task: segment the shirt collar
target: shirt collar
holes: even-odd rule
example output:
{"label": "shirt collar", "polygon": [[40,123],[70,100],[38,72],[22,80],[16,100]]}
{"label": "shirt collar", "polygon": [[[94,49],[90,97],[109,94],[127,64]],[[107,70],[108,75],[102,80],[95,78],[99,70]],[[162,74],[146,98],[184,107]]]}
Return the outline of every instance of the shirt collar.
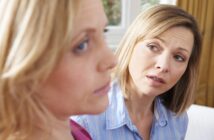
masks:
{"label": "shirt collar", "polygon": [[164,127],[167,125],[168,121],[168,116],[166,107],[163,105],[160,98],[156,98],[155,101],[155,105],[154,114],[155,120],[158,124],[159,126]]}
{"label": "shirt collar", "polygon": [[111,87],[111,89],[109,93],[109,107],[107,108],[106,115],[106,129],[115,129],[123,126],[126,125],[130,126],[131,122],[130,118],[129,117],[128,112],[125,106],[124,99],[122,93],[122,92],[119,85],[117,81],[113,81]]}
{"label": "shirt collar", "polygon": [[[133,131],[137,131],[136,127],[132,123],[127,110],[125,104],[121,89],[117,81],[113,81],[111,85],[112,88],[111,89],[109,93],[109,106],[106,112],[106,129],[114,129],[127,125],[129,129]],[[168,122],[167,111],[166,107],[162,104],[161,99],[157,97],[155,100],[154,118],[157,123],[162,127],[163,127],[167,126]]]}

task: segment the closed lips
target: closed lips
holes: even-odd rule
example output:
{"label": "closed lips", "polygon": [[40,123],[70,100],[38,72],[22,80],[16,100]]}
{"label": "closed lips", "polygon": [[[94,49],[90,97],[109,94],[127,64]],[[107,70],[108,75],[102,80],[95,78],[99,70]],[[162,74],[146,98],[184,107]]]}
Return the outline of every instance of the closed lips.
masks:
{"label": "closed lips", "polygon": [[109,81],[108,83],[103,86],[100,88],[96,90],[95,89],[95,94],[107,93],[109,91],[110,87]]}
{"label": "closed lips", "polygon": [[153,80],[164,84],[165,82],[163,79],[156,76],[153,76],[150,75],[146,76],[146,77]]}

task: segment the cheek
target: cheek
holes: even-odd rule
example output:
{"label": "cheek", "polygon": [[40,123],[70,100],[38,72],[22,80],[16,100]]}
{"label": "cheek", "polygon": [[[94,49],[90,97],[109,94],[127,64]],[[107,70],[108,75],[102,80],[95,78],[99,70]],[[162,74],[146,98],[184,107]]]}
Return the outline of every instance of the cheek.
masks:
{"label": "cheek", "polygon": [[178,67],[173,70],[174,72],[172,74],[172,79],[171,84],[172,82],[174,86],[177,82],[178,82],[185,72],[186,71],[186,67],[187,66],[183,67],[178,68]]}
{"label": "cheek", "polygon": [[82,86],[85,81],[87,82],[87,78],[91,78],[89,76],[88,70],[90,72],[85,63],[85,59],[84,61],[81,59],[74,57],[69,54],[66,54],[61,61],[56,67],[50,76],[48,80],[53,86],[58,87],[58,89],[64,91],[67,89],[68,90],[75,91],[79,88],[80,90]]}
{"label": "cheek", "polygon": [[81,70],[76,67],[77,68],[73,67],[66,66],[61,69],[55,70],[49,79],[48,78],[49,84],[50,84],[56,89],[60,92],[65,93],[70,92],[72,91],[73,93],[80,92],[80,90],[83,88],[80,88],[87,85],[83,85],[83,83],[87,83],[87,77],[89,80],[89,76],[85,75],[88,74],[83,69]]}
{"label": "cheek", "polygon": [[[86,81],[84,73],[80,73],[80,71],[74,70],[76,69],[70,70],[70,68],[65,66],[63,69],[56,69],[50,76],[46,82],[41,90],[40,95],[41,100],[45,103],[50,110],[56,114],[60,113],[61,112],[62,114],[66,112],[73,113],[68,111],[75,111],[75,110],[74,106],[78,106],[79,103],[85,100],[85,98],[88,98],[88,93],[90,85],[85,84],[84,80],[85,81]],[[56,103],[60,103],[61,104],[56,106]]]}
{"label": "cheek", "polygon": [[129,71],[132,76],[136,76],[139,77],[149,66],[150,68],[151,62],[151,58],[148,62],[148,58],[150,58],[146,52],[141,50],[135,50],[133,53],[128,66],[129,67]]}

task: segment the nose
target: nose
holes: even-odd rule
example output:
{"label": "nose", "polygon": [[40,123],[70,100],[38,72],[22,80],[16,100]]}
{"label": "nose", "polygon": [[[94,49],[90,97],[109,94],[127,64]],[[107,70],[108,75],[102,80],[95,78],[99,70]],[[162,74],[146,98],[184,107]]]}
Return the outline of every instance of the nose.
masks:
{"label": "nose", "polygon": [[157,59],[156,63],[155,68],[159,70],[158,71],[166,73],[169,72],[170,66],[170,56],[166,54],[161,54],[163,55],[160,55]]}
{"label": "nose", "polygon": [[100,55],[102,58],[98,66],[98,70],[102,72],[105,71],[111,70],[112,69],[116,66],[117,62],[116,56],[114,54],[112,50],[105,45],[104,49],[103,47],[103,52],[100,52]]}

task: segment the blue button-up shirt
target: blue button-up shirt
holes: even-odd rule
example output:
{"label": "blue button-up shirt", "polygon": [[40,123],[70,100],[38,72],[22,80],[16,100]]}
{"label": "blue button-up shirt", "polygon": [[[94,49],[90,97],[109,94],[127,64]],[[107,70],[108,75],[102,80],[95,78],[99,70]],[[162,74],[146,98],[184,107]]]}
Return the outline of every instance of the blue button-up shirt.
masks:
{"label": "blue button-up shirt", "polygon": [[[143,140],[138,131],[136,127],[132,122],[129,116],[124,100],[121,90],[118,83],[115,80],[112,84],[111,89],[109,93],[109,97],[110,103],[107,109],[104,113],[97,115],[85,115],[72,117],[72,119],[76,120],[79,124],[86,128],[86,129],[91,135],[93,140]],[[150,134],[150,140],[184,140],[187,128],[188,120],[187,113],[183,113],[183,114],[177,117],[174,113],[169,110],[162,104],[160,99],[158,97],[155,101],[154,117],[153,119],[152,128]]]}

